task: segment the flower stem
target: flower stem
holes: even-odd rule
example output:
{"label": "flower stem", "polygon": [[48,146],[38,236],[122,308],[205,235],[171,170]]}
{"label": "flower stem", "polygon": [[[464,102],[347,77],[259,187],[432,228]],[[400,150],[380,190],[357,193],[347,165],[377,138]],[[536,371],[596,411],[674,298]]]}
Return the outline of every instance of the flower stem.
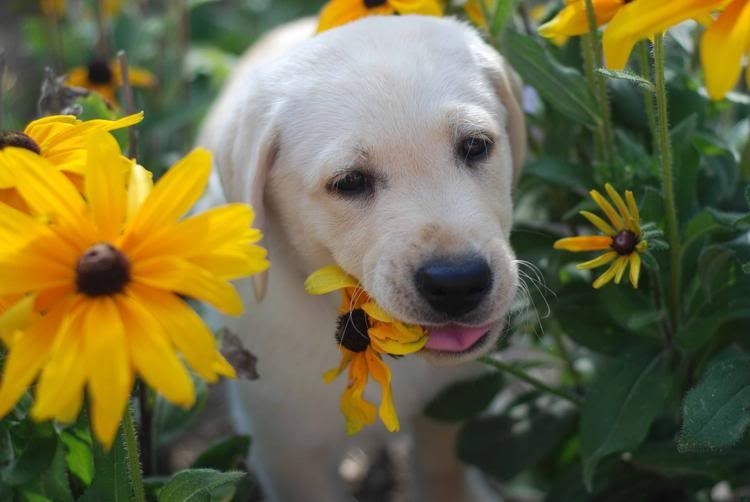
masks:
{"label": "flower stem", "polygon": [[[653,92],[647,89],[643,91],[644,101],[644,105],[650,132],[655,143],[658,133],[655,111],[655,105]],[[644,39],[639,45],[639,52],[638,50],[640,72],[642,77],[651,82],[652,78],[649,41]]]}
{"label": "flower stem", "polygon": [[614,163],[615,155],[614,141],[611,117],[609,97],[607,91],[605,76],[596,72],[596,70],[603,60],[601,46],[599,42],[598,32],[596,18],[592,0],[585,0],[589,30],[588,36],[584,38],[584,43],[590,43],[593,64],[592,71],[595,87],[595,94],[597,97],[601,115],[600,133],[603,147],[603,156],[602,160],[607,164],[609,170]]}
{"label": "flower stem", "polygon": [[661,159],[661,165],[664,201],[666,217],[667,235],[670,247],[670,282],[668,307],[672,334],[676,333],[680,320],[680,290],[681,274],[680,266],[681,248],[675,199],[672,150],[671,139],[669,134],[665,72],[665,62],[663,46],[663,34],[656,34],[654,46],[656,97],[657,110],[658,142]]}
{"label": "flower stem", "polygon": [[555,395],[578,406],[582,405],[583,401],[580,397],[562,390],[556,389],[529,375],[523,371],[511,365],[497,359],[492,358],[485,356],[478,360],[485,364],[493,367],[500,371],[510,374],[519,379],[529,384],[538,390]]}
{"label": "flower stem", "polygon": [[146,500],[142,476],[137,437],[134,422],[132,416],[132,410],[130,404],[124,415],[123,424],[123,430],[125,441],[127,460],[127,465],[129,477],[134,496],[135,502],[144,502]]}

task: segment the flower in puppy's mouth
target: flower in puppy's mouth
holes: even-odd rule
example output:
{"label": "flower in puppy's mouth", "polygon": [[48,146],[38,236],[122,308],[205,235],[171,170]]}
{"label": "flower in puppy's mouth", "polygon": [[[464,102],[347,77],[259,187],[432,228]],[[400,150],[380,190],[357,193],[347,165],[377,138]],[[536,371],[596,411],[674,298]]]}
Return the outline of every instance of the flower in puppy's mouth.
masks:
{"label": "flower in puppy's mouth", "polygon": [[554,243],[554,248],[576,252],[606,250],[607,252],[594,259],[577,265],[577,269],[590,269],[610,264],[609,268],[593,282],[593,287],[598,289],[613,280],[619,284],[628,265],[630,266],[629,278],[632,286],[637,288],[641,265],[641,254],[645,252],[648,246],[641,229],[639,212],[632,191],[625,191],[625,201],[608,182],[604,187],[615,207],[596,190],[591,190],[590,195],[607,216],[609,223],[589,211],[581,211],[582,215],[606,235],[571,237],[560,239]]}
{"label": "flower in puppy's mouth", "polygon": [[346,421],[347,434],[356,434],[365,425],[375,423],[376,407],[362,397],[369,375],[382,386],[382,395],[379,411],[380,418],[390,432],[399,430],[399,423],[392,397],[390,382],[391,378],[390,370],[382,359],[382,355],[402,356],[422,350],[427,341],[427,334],[422,327],[400,322],[387,313],[370,297],[357,280],[337,266],[333,265],[318,270],[309,276],[305,282],[306,291],[311,294],[325,294],[338,290],[342,291],[342,300],[335,337],[342,354],[340,365],[324,373],[324,380],[329,384],[348,367],[348,384],[341,397],[340,406]]}
{"label": "flower in puppy's mouth", "polygon": [[318,33],[331,29],[370,15],[416,14],[436,16],[441,16],[443,12],[441,3],[436,0],[331,0],[322,9],[319,18]]}

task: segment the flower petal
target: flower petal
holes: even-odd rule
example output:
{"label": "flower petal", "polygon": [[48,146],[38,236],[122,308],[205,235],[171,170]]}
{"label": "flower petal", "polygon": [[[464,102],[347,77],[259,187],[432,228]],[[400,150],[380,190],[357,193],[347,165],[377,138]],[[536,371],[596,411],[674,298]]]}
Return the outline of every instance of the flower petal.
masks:
{"label": "flower petal", "polygon": [[348,350],[348,349],[341,347],[341,359],[339,365],[336,367],[326,371],[323,376],[324,383],[331,383],[350,363],[354,355],[354,352]]}
{"label": "flower petal", "polygon": [[743,57],[750,51],[750,3],[745,0],[734,0],[721,14],[717,20],[706,31],[701,39],[700,53],[707,90],[712,100],[720,100],[735,86],[740,77]]}
{"label": "flower petal", "polygon": [[611,251],[600,256],[596,258],[576,265],[576,268],[580,270],[596,268],[611,262],[618,256],[618,253],[614,251]]}
{"label": "flower petal", "polygon": [[317,30],[318,33],[337,27],[367,16],[375,14],[392,14],[396,11],[393,7],[387,4],[373,8],[367,8],[364,2],[345,0],[332,0],[323,7],[320,13]]}
{"label": "flower petal", "polygon": [[641,264],[642,261],[639,253],[632,253],[629,258],[630,260],[630,267],[629,278],[631,283],[634,288],[637,288],[638,286]]}
{"label": "flower petal", "polygon": [[617,272],[617,260],[611,264],[609,268],[595,280],[592,286],[596,289],[598,289],[610,282],[614,277]]}
{"label": "flower petal", "polygon": [[436,0],[388,0],[388,2],[395,10],[399,15],[416,14],[434,16],[443,16],[443,9],[441,3]]}
{"label": "flower petal", "polygon": [[625,225],[621,217],[610,203],[596,190],[589,191],[591,197],[606,214],[615,230],[619,231],[625,228]]}
{"label": "flower petal", "polygon": [[128,334],[129,351],[132,364],[147,384],[163,395],[166,399],[175,404],[187,408],[193,405],[195,401],[195,393],[192,381],[184,367],[171,348],[159,323],[140,302],[125,295],[117,295],[117,304]]}
{"label": "flower petal", "polygon": [[355,288],[359,286],[359,281],[345,272],[341,267],[334,265],[330,265],[322,268],[312,273],[305,281],[304,286],[307,293],[318,295],[326,294],[336,290],[350,287]]}
{"label": "flower petal", "polygon": [[614,280],[615,284],[619,284],[623,276],[629,262],[628,256],[620,256],[614,264],[617,268]]}
{"label": "flower petal", "polygon": [[[84,347],[84,359],[88,372],[88,385],[91,402],[91,420],[93,432],[99,441],[108,449],[111,445],[127,405],[133,382],[133,374],[129,360],[129,349],[126,336],[124,317],[117,307],[113,298],[107,296],[98,298],[86,298],[82,304]],[[134,334],[128,330],[127,338]]]}
{"label": "flower petal", "polygon": [[600,236],[584,236],[570,237],[557,240],[553,245],[554,249],[560,249],[574,252],[585,251],[592,251],[610,249],[612,244],[612,237],[608,236]]}
{"label": "flower petal", "polygon": [[[553,38],[561,36],[570,37],[585,34],[589,32],[588,18],[586,6],[584,0],[580,0],[572,2],[567,2],[567,5],[551,20],[539,27],[538,31],[540,35],[546,38]],[[607,23],[619,10],[626,2],[623,0],[593,0],[593,4],[597,26]]]}
{"label": "flower petal", "polygon": [[347,387],[342,394],[340,401],[341,410],[346,420],[346,434],[351,435],[356,434],[365,425],[375,422],[376,409],[373,404],[363,399],[362,395],[366,386],[368,377],[368,366],[366,360],[365,353],[361,352],[354,355],[349,367],[349,381]]}
{"label": "flower petal", "polygon": [[128,293],[138,303],[147,307],[152,316],[158,320],[171,343],[180,351],[195,372],[208,382],[215,382],[218,378],[215,368],[229,368],[220,374],[233,378],[236,376],[230,365],[214,365],[226,361],[219,351],[214,336],[197,313],[188,305],[174,294],[135,283],[128,286]]}
{"label": "flower petal", "polygon": [[590,222],[601,231],[607,235],[607,236],[614,237],[617,233],[608,223],[595,214],[584,210],[579,213],[586,218]]}
{"label": "flower petal", "polygon": [[379,415],[386,428],[391,432],[398,431],[400,427],[398,418],[394,404],[391,389],[391,374],[389,369],[379,356],[378,356],[368,349],[365,354],[369,371],[372,376],[380,385],[382,390],[381,401],[379,409]]}
{"label": "flower petal", "polygon": [[610,198],[614,203],[619,213],[625,224],[625,228],[634,232],[637,232],[633,216],[631,215],[627,205],[620,195],[611,184],[607,183],[605,185],[605,189]]}
{"label": "flower petal", "polygon": [[85,192],[92,218],[99,230],[103,240],[113,242],[119,237],[126,211],[126,198],[125,183],[121,167],[119,146],[113,137],[105,131],[91,134],[87,145],[88,153],[85,178]]}

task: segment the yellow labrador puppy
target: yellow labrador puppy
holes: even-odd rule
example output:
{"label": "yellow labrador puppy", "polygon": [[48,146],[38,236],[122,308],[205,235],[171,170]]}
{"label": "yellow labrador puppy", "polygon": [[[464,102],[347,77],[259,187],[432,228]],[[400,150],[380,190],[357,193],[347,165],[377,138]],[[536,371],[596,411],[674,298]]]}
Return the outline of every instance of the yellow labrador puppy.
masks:
{"label": "yellow labrador puppy", "polygon": [[213,151],[218,172],[209,199],[218,202],[223,193],[228,200],[253,203],[272,263],[270,274],[242,287],[244,298],[266,297],[241,319],[227,321],[259,359],[260,379],[235,386],[236,420],[253,434],[252,459],[269,501],[332,501],[348,499],[336,471],[343,453],[353,446],[370,447],[388,438],[383,426],[371,426],[353,438],[346,437],[338,403],[345,377],[328,386],[320,375],[340,361],[334,337],[339,296],[313,297],[304,293],[303,279],[317,268],[336,263],[358,278],[380,305],[401,320],[426,326],[431,337],[424,351],[391,362],[395,400],[404,432],[414,434],[417,467],[424,491],[417,500],[465,500],[461,469],[454,457],[451,430],[418,418],[426,402],[445,384],[477,371],[476,364],[464,364],[488,352],[497,341],[517,286],[517,268],[508,240],[512,219],[511,191],[525,151],[525,128],[512,75],[503,60],[471,27],[454,19],[403,16],[366,18],[312,37],[315,24],[305,20],[280,28],[258,43],[243,59],[204,123],[198,142]]}

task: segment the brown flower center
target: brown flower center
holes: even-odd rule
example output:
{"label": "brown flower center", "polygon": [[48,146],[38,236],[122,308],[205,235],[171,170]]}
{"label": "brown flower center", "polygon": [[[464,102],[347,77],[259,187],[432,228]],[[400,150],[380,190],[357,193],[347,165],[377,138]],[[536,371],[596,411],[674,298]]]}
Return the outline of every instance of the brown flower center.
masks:
{"label": "brown flower center", "polygon": [[100,84],[110,84],[113,80],[113,72],[106,61],[98,60],[93,60],[87,65],[88,75],[88,79],[91,83]]}
{"label": "brown flower center", "polygon": [[123,253],[107,243],[99,243],[89,248],[78,261],[76,268],[76,285],[79,292],[91,297],[111,295],[121,292],[130,279],[130,264],[126,257]]}
{"label": "brown flower center", "polygon": [[37,143],[29,136],[22,132],[18,131],[0,131],[0,150],[6,147],[15,147],[24,148],[37,154],[41,154],[41,150]]}
{"label": "brown flower center", "polygon": [[622,230],[613,239],[612,246],[611,244],[612,249],[620,255],[630,255],[634,251],[636,246],[638,243],[638,238],[635,233],[628,230]]}
{"label": "brown flower center", "polygon": [[356,309],[348,313],[339,316],[337,328],[335,337],[338,343],[347,349],[353,352],[361,352],[367,349],[370,343],[370,339],[367,332],[369,327],[366,313],[361,309]]}
{"label": "brown flower center", "polygon": [[364,3],[367,8],[373,8],[381,6],[386,4],[388,0],[364,0]]}

